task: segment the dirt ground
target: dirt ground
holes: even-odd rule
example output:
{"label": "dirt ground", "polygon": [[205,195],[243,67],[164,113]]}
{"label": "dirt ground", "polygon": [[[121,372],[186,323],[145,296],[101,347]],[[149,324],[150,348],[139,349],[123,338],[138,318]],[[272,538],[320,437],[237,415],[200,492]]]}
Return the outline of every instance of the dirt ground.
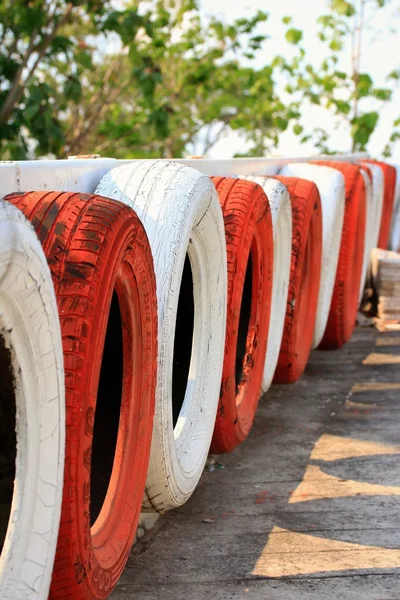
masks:
{"label": "dirt ground", "polygon": [[300,600],[379,600],[400,599],[400,334],[378,333],[370,328],[358,328],[346,348],[333,352],[314,351],[302,381],[292,386],[275,386],[261,399],[256,421],[249,439],[231,455],[215,457],[205,472],[196,493],[185,506],[159,519],[156,525],[134,548],[123,576],[112,596],[112,600]]}

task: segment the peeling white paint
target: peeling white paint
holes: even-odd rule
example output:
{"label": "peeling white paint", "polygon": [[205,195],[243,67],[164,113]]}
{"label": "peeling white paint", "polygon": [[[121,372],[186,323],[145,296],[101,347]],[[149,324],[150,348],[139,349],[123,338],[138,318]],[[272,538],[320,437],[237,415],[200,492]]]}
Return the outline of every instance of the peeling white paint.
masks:
{"label": "peeling white paint", "polygon": [[0,333],[11,352],[17,410],[17,452],[15,484],[9,524],[0,560],[0,596],[2,600],[47,600],[54,559],[60,518],[63,480],[65,437],[65,409],[63,355],[57,306],[49,268],[41,246],[30,224],[16,208],[0,200]]}
{"label": "peeling white paint", "polygon": [[[210,179],[196,170],[176,162],[154,161],[138,161],[112,170],[103,179],[95,192],[123,202],[134,209],[142,221],[148,236],[153,255],[157,286],[159,327],[158,332],[158,375],[153,436],[144,505],[144,509],[162,512],[181,505],[189,498],[198,483],[208,455],[219,397],[224,351],[227,295],[227,265],[225,235],[222,212],[216,190]],[[180,286],[186,252],[189,256],[192,270],[195,314],[191,360],[185,398],[174,429],[172,419],[172,374],[175,328]]]}

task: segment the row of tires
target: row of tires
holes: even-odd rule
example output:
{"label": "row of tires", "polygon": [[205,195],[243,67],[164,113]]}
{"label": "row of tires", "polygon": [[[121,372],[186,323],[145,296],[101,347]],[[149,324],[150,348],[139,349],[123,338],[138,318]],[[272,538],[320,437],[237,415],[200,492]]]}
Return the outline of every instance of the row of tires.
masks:
{"label": "row of tires", "polygon": [[141,511],[164,512],[184,504],[196,488],[209,452],[230,452],[244,440],[251,429],[261,391],[267,392],[272,382],[291,383],[302,377],[311,349],[339,349],[351,336],[368,273],[371,249],[400,241],[395,167],[367,159],[358,163],[323,161],[288,164],[277,177],[208,177],[189,167],[163,161],[139,161],[112,169],[101,179],[94,195],[66,192],[13,193],[0,202],[0,424],[2,476],[0,493],[3,541],[0,563],[0,597],[4,600],[106,599],[118,581],[133,543]]}

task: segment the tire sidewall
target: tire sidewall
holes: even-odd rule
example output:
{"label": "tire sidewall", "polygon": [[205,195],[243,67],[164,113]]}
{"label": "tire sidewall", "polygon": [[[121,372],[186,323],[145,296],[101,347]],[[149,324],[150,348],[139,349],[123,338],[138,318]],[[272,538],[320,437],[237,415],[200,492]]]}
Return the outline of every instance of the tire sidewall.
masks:
{"label": "tire sidewall", "polygon": [[[174,163],[141,161],[114,170],[104,177],[96,191],[130,205],[142,219],[152,248],[156,276],[159,319],[159,339],[158,374],[153,437],[144,503],[144,509],[162,512],[183,504],[195,489],[204,467],[210,445],[218,402],[225,336],[226,302],[226,250],[222,214],[215,188],[209,179],[193,169]],[[179,418],[174,429],[172,419],[172,374],[174,341],[179,292],[185,258],[187,251],[191,262],[194,290],[195,316],[193,350],[196,354],[197,371],[195,376],[189,372],[190,385],[182,408],[185,424],[181,427]]]}
{"label": "tire sidewall", "polygon": [[11,600],[29,592],[30,598],[47,599],[55,552],[61,509],[65,440],[65,407],[63,362],[61,338],[57,307],[49,269],[41,247],[32,228],[19,211],[10,205],[0,202],[0,333],[11,353],[15,383],[17,447],[16,472],[13,499],[9,524],[0,562],[0,586],[2,598]]}

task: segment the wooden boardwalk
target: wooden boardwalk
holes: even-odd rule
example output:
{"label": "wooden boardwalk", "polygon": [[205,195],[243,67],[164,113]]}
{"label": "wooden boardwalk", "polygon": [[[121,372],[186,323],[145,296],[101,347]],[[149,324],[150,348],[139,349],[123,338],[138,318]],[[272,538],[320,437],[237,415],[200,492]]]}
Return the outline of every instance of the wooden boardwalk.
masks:
{"label": "wooden boardwalk", "polygon": [[295,386],[276,386],[261,400],[256,423],[248,440],[231,455],[215,457],[220,463],[205,471],[198,489],[186,506],[159,519],[154,529],[135,546],[123,576],[111,600],[331,600],[400,600],[400,337],[392,333],[379,334],[372,328],[358,328],[349,344],[343,350],[332,352],[314,352],[303,379]]}

